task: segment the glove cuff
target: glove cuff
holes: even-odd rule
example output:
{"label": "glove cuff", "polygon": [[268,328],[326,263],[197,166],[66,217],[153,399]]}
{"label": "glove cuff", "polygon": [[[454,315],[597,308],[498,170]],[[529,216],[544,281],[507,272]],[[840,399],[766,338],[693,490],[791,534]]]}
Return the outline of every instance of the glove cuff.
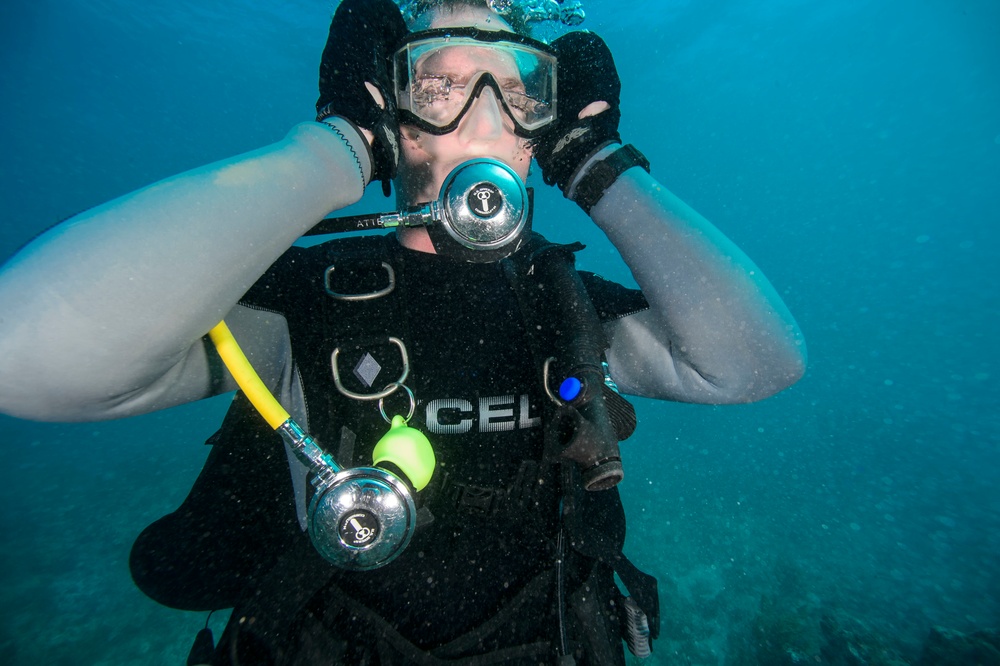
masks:
{"label": "glove cuff", "polygon": [[567,197],[572,193],[572,198],[583,210],[589,214],[591,209],[602,198],[604,194],[624,172],[636,166],[642,167],[648,174],[650,170],[650,164],[647,158],[630,143],[619,148],[606,157],[585,167],[585,172],[580,176],[571,192],[566,190]]}
{"label": "glove cuff", "polygon": [[[383,109],[376,108],[375,113],[370,115],[367,121],[361,119],[365,125],[369,125],[373,138],[372,142],[364,141],[372,169],[372,175],[369,181],[381,180],[383,194],[388,197],[391,191],[391,181],[395,177],[400,154],[400,143],[398,127],[395,123],[393,111],[389,108]],[[317,110],[317,122],[323,122],[334,116],[348,123],[364,138],[358,124],[344,115],[338,115],[333,103],[329,103]]]}
{"label": "glove cuff", "polygon": [[[360,128],[352,121],[342,116],[338,116],[331,112],[325,113],[331,106],[327,105],[317,114],[317,122],[333,130],[348,146],[355,157],[361,171],[364,188],[374,179],[376,164],[371,146]],[[340,125],[346,125],[352,129],[360,141],[351,141],[343,132]],[[364,146],[365,156],[358,155],[355,146],[359,143]],[[372,176],[365,179],[365,173],[363,157],[367,157],[368,171]]]}
{"label": "glove cuff", "polygon": [[390,196],[391,190],[391,182],[395,177],[400,156],[400,139],[398,126],[390,114],[384,112],[379,122],[371,129],[374,136],[374,144],[371,148],[375,158],[373,164],[377,165],[373,178],[381,181],[384,196]]}
{"label": "glove cuff", "polygon": [[609,109],[595,116],[588,116],[573,123],[559,136],[545,136],[540,141],[540,150],[537,155],[537,159],[542,169],[544,183],[551,185],[556,185],[565,193],[579,167],[601,148],[610,143],[620,143],[620,137],[616,129],[619,112],[615,109]]}

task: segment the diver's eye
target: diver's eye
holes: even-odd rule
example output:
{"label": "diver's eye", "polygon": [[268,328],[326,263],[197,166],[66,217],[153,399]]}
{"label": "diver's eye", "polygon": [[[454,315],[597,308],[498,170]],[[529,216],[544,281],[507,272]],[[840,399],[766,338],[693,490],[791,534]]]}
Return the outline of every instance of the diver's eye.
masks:
{"label": "diver's eye", "polygon": [[450,77],[446,75],[439,76],[423,76],[415,80],[412,85],[412,99],[414,103],[421,105],[429,105],[437,101],[443,101],[448,99],[455,85]]}
{"label": "diver's eye", "polygon": [[512,109],[529,116],[536,116],[545,114],[549,110],[549,105],[545,102],[535,99],[523,92],[505,91],[505,96],[509,105]]}

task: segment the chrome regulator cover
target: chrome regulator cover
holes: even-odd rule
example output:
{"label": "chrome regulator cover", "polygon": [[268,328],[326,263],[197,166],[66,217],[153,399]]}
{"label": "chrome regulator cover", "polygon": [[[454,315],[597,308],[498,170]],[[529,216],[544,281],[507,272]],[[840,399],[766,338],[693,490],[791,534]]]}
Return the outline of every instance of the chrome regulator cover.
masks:
{"label": "chrome regulator cover", "polygon": [[464,162],[450,172],[442,185],[434,214],[435,222],[428,225],[428,232],[437,253],[479,263],[496,261],[510,255],[519,247],[530,231],[530,200],[524,182],[510,167],[496,160],[482,158]]}
{"label": "chrome regulator cover", "polygon": [[340,472],[316,488],[308,510],[308,530],[314,547],[328,561],[342,568],[358,571],[375,569],[391,561],[406,548],[416,528],[416,510],[412,494],[404,482],[386,471],[376,467],[346,469]]}

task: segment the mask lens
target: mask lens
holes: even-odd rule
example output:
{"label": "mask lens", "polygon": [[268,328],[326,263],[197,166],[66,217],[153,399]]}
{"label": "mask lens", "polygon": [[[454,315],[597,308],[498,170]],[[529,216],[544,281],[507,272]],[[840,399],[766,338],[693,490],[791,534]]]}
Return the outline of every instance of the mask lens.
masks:
{"label": "mask lens", "polygon": [[414,40],[400,48],[395,57],[395,84],[398,107],[403,113],[403,122],[411,122],[433,133],[443,133],[453,130],[470,105],[480,79],[486,72],[491,76],[487,81],[502,99],[506,111],[514,121],[516,133],[523,136],[535,134],[555,119],[555,56],[529,45],[510,41],[483,41],[470,37],[445,36]]}

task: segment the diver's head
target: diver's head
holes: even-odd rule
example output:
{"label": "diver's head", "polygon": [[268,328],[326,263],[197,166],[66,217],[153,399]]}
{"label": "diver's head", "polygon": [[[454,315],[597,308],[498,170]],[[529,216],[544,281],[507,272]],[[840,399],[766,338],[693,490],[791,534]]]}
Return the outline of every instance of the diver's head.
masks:
{"label": "diver's head", "polygon": [[[543,45],[526,38],[524,24],[515,13],[497,14],[489,0],[423,0],[413,4],[418,10],[410,18],[411,35],[394,57],[395,87],[401,115],[401,155],[395,184],[400,207],[435,200],[446,177],[460,163],[482,157],[500,160],[526,180],[531,161],[531,139],[552,119],[544,117],[547,109],[554,114],[555,57]],[[401,240],[405,245],[421,249],[431,248],[424,229],[401,229]],[[551,99],[536,99],[545,94]]]}
{"label": "diver's head", "polygon": [[435,20],[446,20],[449,14],[460,14],[468,10],[483,10],[487,13],[480,17],[486,24],[500,27],[493,27],[524,35],[528,35],[527,16],[523,7],[523,0],[396,0],[411,31],[425,30],[431,27],[431,22]]}

